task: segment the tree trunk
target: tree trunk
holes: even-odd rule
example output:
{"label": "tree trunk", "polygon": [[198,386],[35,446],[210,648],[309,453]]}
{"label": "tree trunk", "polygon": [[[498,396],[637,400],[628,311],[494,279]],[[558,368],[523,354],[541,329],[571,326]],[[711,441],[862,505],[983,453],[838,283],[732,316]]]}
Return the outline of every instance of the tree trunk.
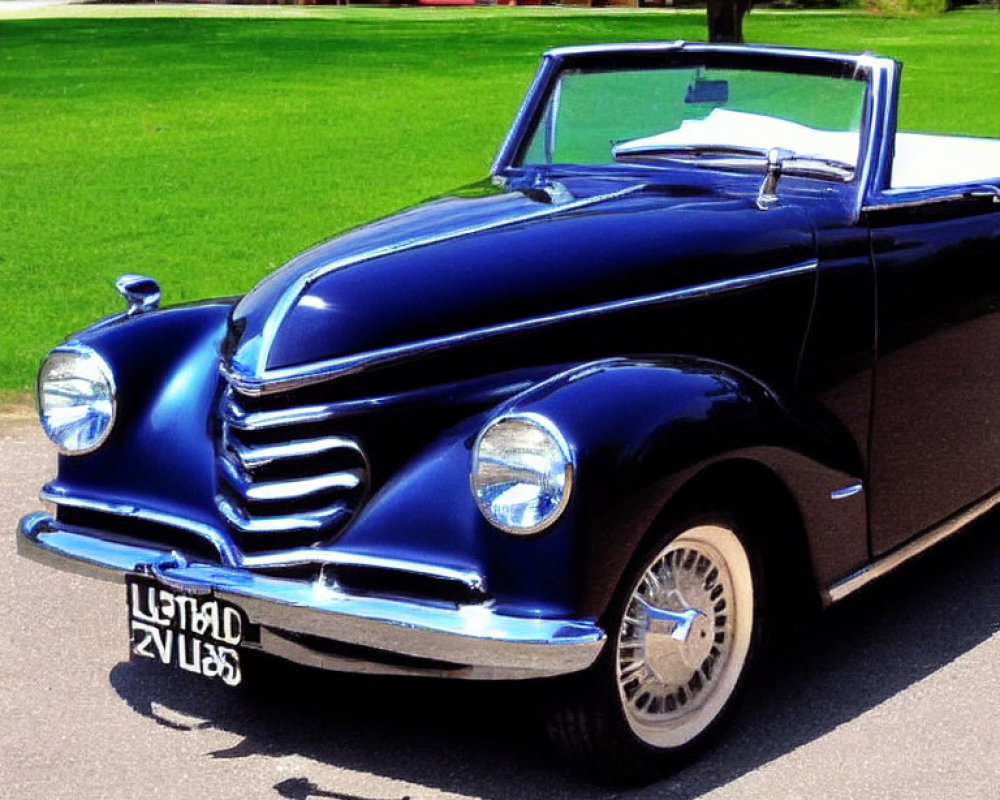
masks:
{"label": "tree trunk", "polygon": [[743,43],[742,24],[743,18],[753,4],[753,0],[708,0],[707,14],[709,42]]}

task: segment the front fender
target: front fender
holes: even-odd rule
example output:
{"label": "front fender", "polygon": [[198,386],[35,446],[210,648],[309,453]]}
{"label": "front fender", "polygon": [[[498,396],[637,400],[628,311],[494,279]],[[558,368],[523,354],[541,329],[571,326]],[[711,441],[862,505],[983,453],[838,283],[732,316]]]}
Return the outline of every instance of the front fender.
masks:
{"label": "front fender", "polygon": [[[795,409],[760,382],[724,364],[682,357],[643,360],[616,359],[579,366],[561,373],[487,411],[463,420],[410,462],[373,497],[335,546],[339,550],[390,555],[482,573],[499,609],[506,613],[546,616],[600,617],[636,548],[670,499],[704,469],[731,459],[751,460],[768,468],[792,493],[808,526],[834,542],[852,566],[865,555],[863,503],[849,504],[846,518],[831,523],[828,493],[861,473],[862,461],[848,434],[817,410]],[[469,482],[473,442],[482,426],[499,415],[528,411],[544,415],[559,427],[571,447],[577,467],[572,497],[562,517],[551,528],[532,536],[511,536],[492,527],[479,513],[472,498]]]}
{"label": "front fender", "polygon": [[[675,357],[644,360],[618,360],[588,365],[562,374],[513,399],[503,410],[538,412],[555,422],[569,442],[577,460],[577,485],[566,513],[549,535],[570,538],[571,569],[582,578],[572,605],[586,615],[601,616],[633,553],[667,504],[690,481],[712,466],[731,461],[750,461],[767,469],[787,490],[796,503],[819,586],[846,574],[867,560],[865,500],[861,494],[834,501],[830,495],[857,482],[864,473],[864,460],[848,431],[821,408],[801,400],[783,397],[751,376],[725,364],[693,358]],[[502,564],[517,556],[507,547],[500,556]]]}
{"label": "front fender", "polygon": [[149,506],[211,525],[213,521],[214,460],[208,427],[222,382],[216,365],[232,300],[221,300],[166,308],[129,318],[117,317],[74,335],[72,340],[93,347],[107,360],[119,390],[116,421],[108,440],[98,450],[84,456],[60,456],[58,480],[49,486],[50,491],[86,497],[106,497],[109,485],[115,487],[115,501]]}

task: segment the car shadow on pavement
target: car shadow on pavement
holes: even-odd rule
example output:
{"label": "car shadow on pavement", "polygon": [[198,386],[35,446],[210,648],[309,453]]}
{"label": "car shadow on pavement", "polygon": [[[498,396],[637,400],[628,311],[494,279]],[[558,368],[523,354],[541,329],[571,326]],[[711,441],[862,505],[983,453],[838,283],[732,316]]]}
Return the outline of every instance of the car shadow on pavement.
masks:
{"label": "car shadow on pavement", "polygon": [[[699,761],[661,783],[644,789],[613,792],[578,781],[562,766],[545,740],[540,710],[547,682],[490,684],[329,674],[283,664],[268,670],[266,684],[238,692],[148,663],[120,663],[109,674],[113,689],[137,712],[178,731],[212,727],[241,737],[232,748],[211,753],[214,758],[298,755],[314,761],[456,793],[496,799],[537,797],[541,786],[547,798],[696,797],[731,781],[827,733],[871,709],[962,655],[1000,630],[1000,549],[996,545],[996,517],[974,526],[928,555],[827,612],[809,631],[777,648],[720,740]],[[286,779],[272,787],[274,797],[355,799],[306,775]]]}

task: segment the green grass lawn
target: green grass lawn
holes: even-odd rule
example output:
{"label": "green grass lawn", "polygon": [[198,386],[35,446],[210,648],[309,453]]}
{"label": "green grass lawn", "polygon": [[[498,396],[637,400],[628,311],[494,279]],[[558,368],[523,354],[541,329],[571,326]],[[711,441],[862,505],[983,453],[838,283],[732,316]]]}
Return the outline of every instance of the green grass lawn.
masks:
{"label": "green grass lawn", "polygon": [[[483,176],[544,48],[582,42],[705,38],[704,13],[595,12],[565,9],[194,9],[182,11],[75,6],[24,19],[0,19],[0,392],[9,398],[28,389],[43,353],[70,332],[122,306],[111,285],[122,272],[142,272],[160,279],[166,303],[243,291],[302,248],[347,227]],[[848,13],[753,12],[746,20],[747,41],[875,52],[905,61],[902,124],[909,128],[1000,136],[1000,16],[994,11],[965,11],[934,18],[891,19]]]}

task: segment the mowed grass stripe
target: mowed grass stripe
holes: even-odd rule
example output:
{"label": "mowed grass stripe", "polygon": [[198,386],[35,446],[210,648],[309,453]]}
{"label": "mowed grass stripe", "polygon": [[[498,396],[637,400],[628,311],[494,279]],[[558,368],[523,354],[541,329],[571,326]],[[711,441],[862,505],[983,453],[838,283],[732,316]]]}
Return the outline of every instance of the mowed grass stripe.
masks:
{"label": "mowed grass stripe", "polygon": [[[182,10],[172,17],[114,9],[115,18],[98,18],[96,10],[81,6],[64,17],[0,22],[0,392],[25,391],[44,352],[74,330],[122,306],[110,287],[118,274],[133,270],[159,278],[168,303],[243,292],[294,253],[331,234],[483,176],[545,48],[581,42],[704,38],[701,14],[595,13],[557,9],[475,9],[437,14],[414,10],[330,9],[301,13],[210,17]],[[904,60],[904,126],[915,128],[1000,136],[1000,27],[996,13],[969,11],[932,19],[884,19],[855,14],[750,14],[745,33],[754,41],[856,51],[870,50]]]}

